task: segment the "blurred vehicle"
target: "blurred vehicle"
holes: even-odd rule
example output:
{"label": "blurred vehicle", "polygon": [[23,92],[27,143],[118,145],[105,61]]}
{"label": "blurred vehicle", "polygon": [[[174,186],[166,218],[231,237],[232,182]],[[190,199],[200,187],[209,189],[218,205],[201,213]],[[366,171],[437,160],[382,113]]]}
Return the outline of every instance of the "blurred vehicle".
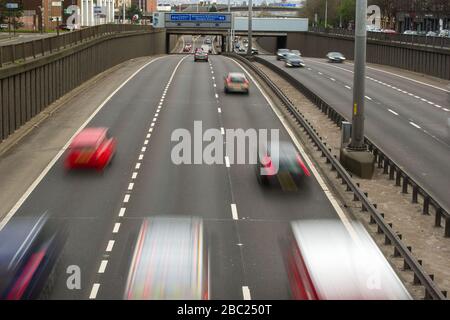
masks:
{"label": "blurred vehicle", "polygon": [[284,60],[286,54],[290,52],[290,50],[288,49],[278,49],[276,55],[277,60]]}
{"label": "blurred vehicle", "polygon": [[211,44],[212,43],[210,38],[206,38],[204,42],[206,44]]}
{"label": "blurred vehicle", "polygon": [[247,49],[241,46],[238,50],[239,53],[243,53],[247,52]]}
{"label": "blurred vehicle", "polygon": [[212,53],[212,47],[209,45],[202,45],[201,47],[203,51],[208,53]]}
{"label": "blurred vehicle", "polygon": [[349,222],[345,227],[341,220],[299,220],[291,223],[291,231],[287,241],[287,246],[284,251],[292,298],[302,300],[411,300],[411,296],[374,241],[361,224],[356,222]]}
{"label": "blurred vehicle", "polygon": [[190,52],[191,51],[191,47],[190,46],[186,44],[183,49],[183,52]]}
{"label": "blurred vehicle", "polygon": [[259,184],[266,186],[275,183],[282,182],[279,180],[292,179],[298,186],[302,182],[305,176],[310,176],[311,174],[297,150],[291,142],[283,141],[268,143],[259,150],[258,153],[257,163],[255,166],[255,171]]}
{"label": "blurred vehicle", "polygon": [[196,49],[195,47],[194,53],[201,51],[203,51],[203,49],[198,47]]}
{"label": "blurred vehicle", "polygon": [[56,28],[60,30],[65,30],[70,31],[74,30],[74,26],[73,25],[61,24],[56,27]]}
{"label": "blurred vehicle", "polygon": [[426,33],[428,32],[424,31],[417,31],[417,35],[424,36],[426,36]]}
{"label": "blurred vehicle", "polygon": [[300,56],[301,56],[301,54],[299,50],[297,50],[293,49],[295,50],[290,50],[290,53]]}
{"label": "blurred vehicle", "polygon": [[238,42],[236,43],[235,44],[235,48],[238,49],[240,48],[240,43]]}
{"label": "blurred vehicle", "polygon": [[8,24],[0,24],[0,29],[7,29],[8,28]]}
{"label": "blurred vehicle", "polygon": [[439,32],[439,37],[450,37],[450,30],[444,29]]}
{"label": "blurred vehicle", "polygon": [[202,50],[199,50],[195,52],[194,56],[194,60],[195,62],[200,61],[204,61],[208,62],[208,53]]}
{"label": "blurred vehicle", "polygon": [[417,31],[409,30],[405,30],[403,33],[403,34],[408,35],[417,35]]}
{"label": "blurred vehicle", "polygon": [[65,164],[66,169],[83,168],[94,168],[98,170],[101,170],[111,163],[116,151],[116,140],[109,135],[109,129],[101,127],[96,128],[92,127],[90,128],[86,128],[76,135],[70,144],[67,153]]}
{"label": "blurred vehicle", "polygon": [[438,33],[433,31],[428,31],[426,35],[426,36],[437,37],[438,35]]}
{"label": "blurred vehicle", "polygon": [[382,29],[381,32],[388,34],[396,34],[398,33],[394,30],[390,29]]}
{"label": "blurred vehicle", "polygon": [[285,66],[288,67],[305,67],[305,64],[303,60],[300,56],[297,55],[292,53],[288,53],[285,57]]}
{"label": "blurred vehicle", "polygon": [[57,264],[63,250],[67,237],[67,226],[63,219],[53,219],[51,222],[48,213],[41,214],[43,215],[16,218],[8,222],[0,232],[0,300],[25,300],[32,299],[47,298],[51,288],[52,279],[54,276]]}
{"label": "blurred vehicle", "polygon": [[225,93],[236,92],[242,92],[248,94],[249,92],[249,82],[246,77],[243,73],[233,72],[231,72],[224,76],[224,89]]}
{"label": "blurred vehicle", "polygon": [[382,32],[382,30],[378,27],[374,25],[366,25],[366,31],[371,32]]}
{"label": "blurred vehicle", "polygon": [[341,63],[345,61],[346,59],[341,53],[337,52],[329,52],[326,56],[329,62],[334,62]]}
{"label": "blurred vehicle", "polygon": [[124,299],[131,300],[206,300],[210,298],[209,281],[210,268],[208,244],[202,219],[197,217],[172,217],[151,217],[143,219],[137,239],[128,274]]}
{"label": "blurred vehicle", "polygon": [[249,39],[245,38],[241,41],[245,44],[248,44],[248,40]]}
{"label": "blurred vehicle", "polygon": [[251,52],[253,54],[257,54],[255,55],[259,54],[259,53],[258,49],[252,47]]}

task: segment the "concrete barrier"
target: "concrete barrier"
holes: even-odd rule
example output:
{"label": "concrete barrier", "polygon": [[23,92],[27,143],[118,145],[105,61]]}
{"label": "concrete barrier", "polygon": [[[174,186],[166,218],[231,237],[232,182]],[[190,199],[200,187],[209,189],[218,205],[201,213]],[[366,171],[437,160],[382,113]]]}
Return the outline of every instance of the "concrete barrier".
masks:
{"label": "concrete barrier", "polygon": [[49,50],[44,54],[31,59],[6,65],[0,68],[0,141],[5,139],[21,126],[44,109],[53,102],[92,77],[126,60],[146,55],[163,54],[165,50],[165,31],[146,28],[141,30],[122,32],[109,32],[99,35],[92,31],[84,31],[91,36],[85,41],[80,41],[64,48],[60,48],[56,51]]}

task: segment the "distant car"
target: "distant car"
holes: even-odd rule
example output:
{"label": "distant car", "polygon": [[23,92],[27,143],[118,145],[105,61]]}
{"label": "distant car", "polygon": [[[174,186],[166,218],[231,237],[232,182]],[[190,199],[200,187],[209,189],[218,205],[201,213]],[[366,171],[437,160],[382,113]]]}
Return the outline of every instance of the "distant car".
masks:
{"label": "distant car", "polygon": [[210,296],[210,270],[208,242],[202,218],[196,217],[177,217],[166,216],[162,217],[151,217],[143,219],[136,241],[126,283],[126,288],[124,294],[124,299],[129,300],[208,300]]}
{"label": "distant car", "polygon": [[427,32],[426,36],[429,37],[437,37],[438,35],[438,33],[433,31],[428,31],[430,32]]}
{"label": "distant car", "polygon": [[403,33],[403,34],[408,35],[416,35],[418,34],[417,31],[411,30],[405,30]]}
{"label": "distant car", "polygon": [[248,40],[249,39],[245,38],[241,41],[245,44],[248,44]]}
{"label": "distant car", "polygon": [[242,92],[248,94],[249,92],[249,82],[246,77],[243,73],[233,72],[227,74],[224,78],[224,89],[225,93],[236,92]]}
{"label": "distant car", "polygon": [[257,164],[255,166],[255,171],[259,184],[265,186],[283,183],[279,180],[289,179],[297,185],[301,184],[305,177],[309,177],[311,175],[309,170],[305,164],[302,158],[292,143],[285,141],[271,142],[262,147],[258,152]]}
{"label": "distant car", "polygon": [[260,53],[259,52],[258,49],[254,48],[252,48],[251,51],[251,53],[256,55]]}
{"label": "distant car", "polygon": [[411,296],[372,238],[359,222],[349,221],[345,224],[339,220],[299,220],[291,223],[291,229],[286,238],[285,247],[283,251],[285,259],[292,298],[298,300],[412,300]]}
{"label": "distant car", "polygon": [[286,54],[290,52],[290,50],[288,49],[278,49],[276,55],[277,60],[284,60]]}
{"label": "distant car", "polygon": [[345,61],[346,59],[341,53],[337,52],[329,52],[326,56],[329,62],[334,62],[341,63]]}
{"label": "distant car", "polygon": [[195,62],[200,61],[204,61],[208,62],[208,53],[202,50],[199,50],[195,52],[194,56],[194,60]]}
{"label": "distant car", "polygon": [[288,53],[285,57],[285,66],[288,67],[305,67],[305,64],[303,60],[300,56],[297,55],[292,53]]}
{"label": "distant car", "polygon": [[290,50],[290,53],[300,56],[301,56],[301,52],[298,50],[297,50],[293,49],[295,50]]}
{"label": "distant car", "polygon": [[183,49],[183,52],[190,52],[191,48],[189,45],[185,45]]}
{"label": "distant car", "polygon": [[69,145],[65,162],[66,169],[83,168],[93,168],[99,170],[103,169],[110,164],[115,154],[116,148],[116,142],[114,138],[110,137],[108,128],[87,128],[78,133]]}
{"label": "distant car", "polygon": [[394,30],[390,29],[382,29],[381,32],[388,34],[396,34],[398,33]]}
{"label": "distant car", "polygon": [[238,51],[239,53],[243,53],[247,52],[247,49],[241,46],[242,47],[239,47]]}
{"label": "distant car", "polygon": [[0,24],[0,29],[7,29],[8,28],[8,24]]}
{"label": "distant car", "polygon": [[47,299],[52,289],[52,281],[55,277],[56,268],[67,238],[67,225],[64,219],[50,219],[49,214],[45,213],[40,215],[34,216],[19,217],[8,222],[0,232],[0,300],[26,300]]}
{"label": "distant car", "polygon": [[450,37],[450,30],[444,29],[439,32],[439,37]]}
{"label": "distant car", "polygon": [[208,53],[212,53],[212,47],[210,45],[204,44],[206,45],[202,45],[202,49],[203,51]]}
{"label": "distant car", "polygon": [[211,44],[212,43],[210,38],[206,38],[204,42],[206,44]]}

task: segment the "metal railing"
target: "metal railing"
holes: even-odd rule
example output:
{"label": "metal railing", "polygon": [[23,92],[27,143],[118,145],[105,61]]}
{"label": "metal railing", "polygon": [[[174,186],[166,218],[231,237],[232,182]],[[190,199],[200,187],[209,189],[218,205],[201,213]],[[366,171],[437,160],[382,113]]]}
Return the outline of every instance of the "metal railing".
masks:
{"label": "metal railing", "polygon": [[88,41],[108,35],[126,32],[140,32],[138,31],[148,32],[154,30],[152,26],[146,25],[118,24],[103,24],[74,31],[62,33],[58,36],[53,36],[4,46],[0,46],[0,68],[15,63],[19,63],[47,55],[60,50]]}
{"label": "metal railing", "polygon": [[[269,87],[283,103],[309,136],[317,149],[321,151],[321,156],[326,158],[326,162],[331,165],[331,170],[337,171],[337,178],[342,180],[342,184],[346,185],[347,191],[351,191],[354,196],[354,201],[361,201],[362,211],[370,213],[370,224],[377,224],[379,234],[384,234],[385,238],[385,244],[390,244],[394,246],[394,256],[403,258],[404,264],[404,268],[412,270],[414,274],[413,284],[421,284],[425,289],[425,299],[445,300],[447,293],[439,289],[433,280],[434,276],[426,273],[422,266],[421,261],[417,261],[411,252],[411,248],[406,246],[401,240],[401,235],[397,235],[392,228],[391,224],[387,224],[384,220],[384,215],[378,212],[376,206],[369,201],[367,194],[360,190],[359,185],[352,180],[351,176],[331,152],[331,148],[327,147],[311,124],[305,119],[301,113],[296,110],[293,104],[289,99],[274,83],[265,73],[247,59],[237,54],[226,54],[242,62],[257,74]],[[295,87],[303,93],[315,103],[321,100],[322,104],[320,106],[316,104],[321,109],[327,104],[307,88],[297,81]],[[288,74],[281,70],[271,67],[269,62],[264,63],[264,59],[255,57],[255,61],[262,63],[266,65],[279,74],[284,72],[283,77]],[[328,105],[328,110],[333,110]]]}
{"label": "metal railing", "polygon": [[[414,180],[410,174],[387,155],[382,148],[378,146],[365,136],[365,141],[369,149],[374,154],[378,168],[383,168],[383,174],[389,174],[389,180],[395,180],[395,185],[402,188],[402,193],[407,194],[410,186],[412,189],[411,203],[418,203],[418,194],[423,200],[422,213],[426,215],[430,214],[430,206],[434,207],[435,215],[434,227],[442,227],[442,219],[444,222],[444,237],[450,237],[450,209],[441,204],[431,192],[420,186],[418,182]],[[325,114],[341,128],[342,121],[349,121],[321,98],[305,86],[297,79],[285,71],[279,68],[268,61],[260,58],[255,58],[259,63],[263,64],[281,76],[291,84],[298,89],[314,103]]]}
{"label": "metal railing", "polygon": [[[402,44],[427,47],[438,48],[450,49],[450,38],[448,37],[429,36],[421,35],[416,35],[398,34],[379,32],[373,32],[367,31],[367,39],[388,42],[398,44]],[[309,27],[309,32],[318,33],[336,36],[350,37],[353,38],[354,36],[354,30],[350,30],[337,28]]]}

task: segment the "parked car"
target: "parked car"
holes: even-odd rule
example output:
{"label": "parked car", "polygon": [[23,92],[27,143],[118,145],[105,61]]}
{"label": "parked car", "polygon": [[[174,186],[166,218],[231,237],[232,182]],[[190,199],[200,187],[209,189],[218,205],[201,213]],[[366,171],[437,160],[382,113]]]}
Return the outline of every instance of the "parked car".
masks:
{"label": "parked car", "polygon": [[225,93],[236,92],[240,92],[248,94],[249,92],[249,82],[246,77],[245,74],[236,72],[231,72],[224,76],[224,89]]}
{"label": "parked car", "polygon": [[411,30],[405,30],[403,33],[403,34],[408,35],[416,35],[418,34],[417,31]]}
{"label": "parked car", "polygon": [[326,56],[329,62],[333,62],[342,63],[347,59],[339,52],[329,52]]}
{"label": "parked car", "polygon": [[65,164],[66,169],[87,168],[91,168],[101,170],[111,163],[116,151],[116,140],[110,136],[108,128],[99,127],[97,128],[84,128],[80,133],[77,134],[70,144],[67,153]]}
{"label": "parked car", "polygon": [[305,67],[305,64],[303,60],[300,56],[297,55],[292,53],[288,53],[285,58],[285,66],[288,67]]}
{"label": "parked car", "polygon": [[437,37],[438,35],[438,33],[433,31],[428,31],[426,35],[426,36],[431,37]]}
{"label": "parked car", "polygon": [[396,34],[398,33],[394,30],[390,29],[382,29],[381,32],[388,34]]}
{"label": "parked car", "polygon": [[284,49],[278,49],[276,55],[276,59],[279,60],[284,60],[286,54],[290,52],[290,50],[288,49],[282,48]]}

